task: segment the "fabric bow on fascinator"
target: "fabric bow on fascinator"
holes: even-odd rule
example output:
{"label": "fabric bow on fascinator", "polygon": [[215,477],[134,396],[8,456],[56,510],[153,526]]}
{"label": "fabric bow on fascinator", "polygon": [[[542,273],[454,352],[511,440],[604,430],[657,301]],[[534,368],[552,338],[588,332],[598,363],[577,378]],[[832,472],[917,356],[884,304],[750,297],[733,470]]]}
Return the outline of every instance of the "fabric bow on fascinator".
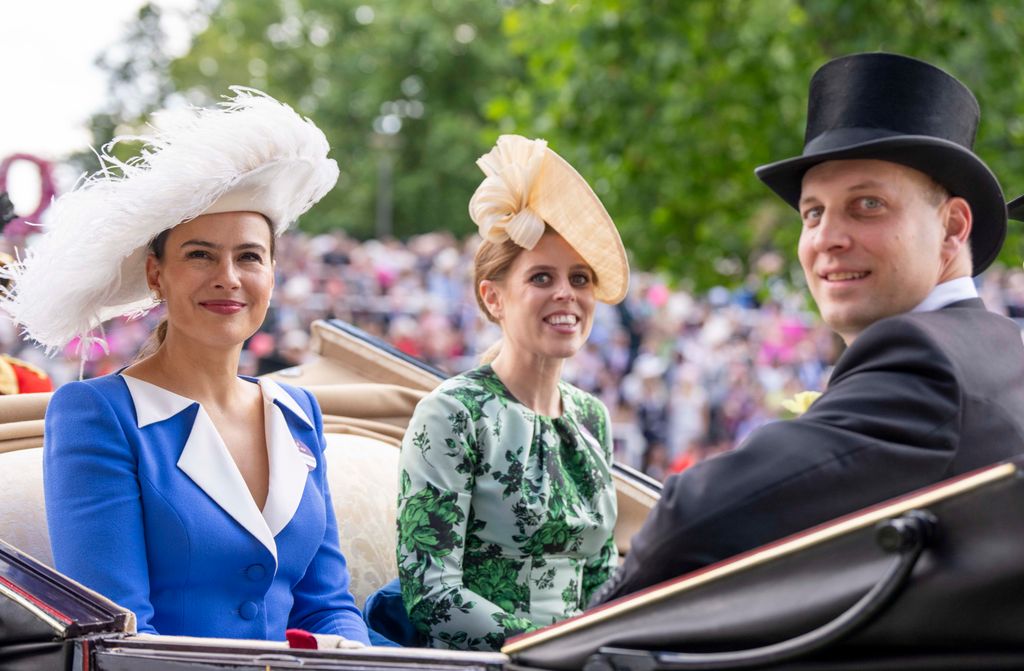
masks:
{"label": "fabric bow on fascinator", "polygon": [[498,139],[495,148],[475,162],[487,176],[471,199],[469,206],[471,218],[477,223],[482,237],[490,242],[499,243],[509,239],[525,249],[532,249],[543,235],[545,223],[529,206],[529,198],[544,159],[547,142],[543,140],[530,140],[522,136],[504,135]]}

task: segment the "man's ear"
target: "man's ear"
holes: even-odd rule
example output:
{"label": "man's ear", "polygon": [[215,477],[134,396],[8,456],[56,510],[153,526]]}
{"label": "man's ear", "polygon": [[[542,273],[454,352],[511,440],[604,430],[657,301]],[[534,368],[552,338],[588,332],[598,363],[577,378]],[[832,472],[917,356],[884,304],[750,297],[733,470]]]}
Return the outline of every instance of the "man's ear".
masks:
{"label": "man's ear", "polygon": [[955,196],[948,199],[945,205],[944,228],[945,233],[942,248],[943,256],[948,259],[954,258],[962,249],[966,249],[973,223],[972,214],[969,204],[964,198]]}
{"label": "man's ear", "polygon": [[483,303],[494,320],[500,321],[503,315],[503,303],[500,288],[496,283],[491,280],[481,280],[478,290]]}

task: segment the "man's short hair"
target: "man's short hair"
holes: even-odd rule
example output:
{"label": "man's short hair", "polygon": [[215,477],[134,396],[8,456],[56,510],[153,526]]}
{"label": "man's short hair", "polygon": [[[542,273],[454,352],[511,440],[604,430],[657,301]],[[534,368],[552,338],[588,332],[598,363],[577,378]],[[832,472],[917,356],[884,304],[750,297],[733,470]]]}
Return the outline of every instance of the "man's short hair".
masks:
{"label": "man's short hair", "polygon": [[[926,181],[923,194],[926,202],[937,208],[953,195],[949,190],[933,178],[926,174],[927,181]],[[970,261],[973,269],[973,260],[971,254],[971,239],[963,241],[967,254],[968,261]]]}
{"label": "man's short hair", "polygon": [[943,203],[952,196],[948,189],[934,179],[928,176],[928,181],[925,193],[925,200],[932,205],[937,207]]}

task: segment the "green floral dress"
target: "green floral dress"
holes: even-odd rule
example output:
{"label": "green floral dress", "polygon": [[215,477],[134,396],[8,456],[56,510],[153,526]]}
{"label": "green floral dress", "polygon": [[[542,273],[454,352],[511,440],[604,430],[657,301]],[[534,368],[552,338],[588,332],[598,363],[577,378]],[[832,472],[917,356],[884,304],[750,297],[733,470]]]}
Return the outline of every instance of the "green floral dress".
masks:
{"label": "green floral dress", "polygon": [[508,637],[580,614],[594,591],[610,577],[618,558],[612,534],[617,512],[614,487],[611,480],[611,438],[608,411],[599,400],[566,383],[559,383],[563,412],[559,419],[538,415],[516,400],[489,366],[483,366],[446,381],[418,404],[405,435],[401,456],[397,554],[403,601],[413,623],[437,647],[480,650],[497,650]]}

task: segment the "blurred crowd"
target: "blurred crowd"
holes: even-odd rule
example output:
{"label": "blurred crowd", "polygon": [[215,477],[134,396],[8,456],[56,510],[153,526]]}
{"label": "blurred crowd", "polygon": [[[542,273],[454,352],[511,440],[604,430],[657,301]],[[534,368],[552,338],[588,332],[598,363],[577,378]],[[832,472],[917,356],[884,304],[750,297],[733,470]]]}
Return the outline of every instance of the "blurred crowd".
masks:
{"label": "blurred crowd", "polygon": [[[814,313],[805,289],[785,281],[782,260],[769,253],[755,265],[761,272],[735,291],[719,287],[700,294],[675,288],[656,273],[634,272],[628,298],[618,306],[598,305],[593,332],[585,348],[566,364],[564,378],[601,398],[611,411],[617,459],[659,480],[719,451],[731,449],[758,425],[787,416],[781,402],[804,390],[822,390],[842,344]],[[441,232],[407,240],[354,240],[339,232],[319,235],[287,234],[278,245],[276,294],[264,328],[247,342],[240,365],[244,374],[260,374],[304,362],[309,356],[309,324],[315,319],[340,318],[383,338],[402,350],[452,374],[476,366],[480,354],[498,338],[499,330],[479,315],[470,278],[477,237],[461,241]],[[107,324],[105,348],[94,344],[83,359],[75,342],[52,359],[17,337],[9,320],[0,320],[0,349],[48,370],[57,385],[82,375],[90,377],[113,372],[131,362],[161,316],[159,308],[138,319]],[[1024,271],[995,268],[980,278],[979,289],[989,308],[1024,322]]]}

